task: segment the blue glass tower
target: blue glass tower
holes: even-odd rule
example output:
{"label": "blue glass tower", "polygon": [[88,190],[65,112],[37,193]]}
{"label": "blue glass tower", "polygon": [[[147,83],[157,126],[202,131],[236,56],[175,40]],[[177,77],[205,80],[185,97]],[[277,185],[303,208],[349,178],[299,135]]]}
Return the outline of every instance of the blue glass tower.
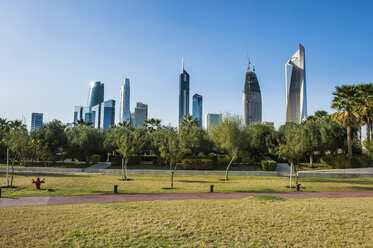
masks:
{"label": "blue glass tower", "polygon": [[140,103],[142,102],[137,102],[134,114],[134,127],[136,127],[136,128],[141,126],[144,125],[145,121],[146,119],[147,121],[148,113],[148,105],[146,104]]}
{"label": "blue glass tower", "polygon": [[100,110],[101,114],[100,119],[100,127],[105,130],[107,130],[110,126],[114,125],[115,117],[115,100],[108,100],[101,104],[100,105]]}
{"label": "blue glass tower", "polygon": [[180,74],[179,81],[179,124],[185,116],[189,115],[189,75],[184,68],[184,60],[182,60],[182,73]]}
{"label": "blue glass tower", "polygon": [[92,107],[103,102],[104,100],[104,84],[100,84],[102,83],[99,81],[95,82],[93,82],[90,84],[90,88],[88,98],[88,107]]}
{"label": "blue glass tower", "polygon": [[43,113],[32,113],[31,122],[31,131],[35,130],[41,127],[43,123]]}
{"label": "blue glass tower", "polygon": [[128,123],[130,123],[130,80],[127,78],[125,78],[125,83],[121,86],[120,95],[120,105],[119,122],[121,122],[125,121]]}
{"label": "blue glass tower", "polygon": [[193,97],[193,119],[198,119],[199,125],[201,128],[202,126],[202,96],[198,94],[194,94]]}

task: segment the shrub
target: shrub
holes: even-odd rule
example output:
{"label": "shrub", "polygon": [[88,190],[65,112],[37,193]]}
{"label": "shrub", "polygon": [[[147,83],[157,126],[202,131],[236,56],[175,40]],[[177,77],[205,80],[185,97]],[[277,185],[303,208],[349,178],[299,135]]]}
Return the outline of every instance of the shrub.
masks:
{"label": "shrub", "polygon": [[261,163],[263,171],[276,171],[277,166],[277,162],[271,159],[270,157],[266,156],[265,155],[264,160],[261,161]]}
{"label": "shrub", "polygon": [[373,161],[369,157],[364,154],[354,154],[352,159],[351,162],[351,168],[348,162],[348,158],[346,154],[333,155],[329,154],[322,157],[320,160],[323,165],[327,165],[329,168],[334,169],[355,168],[360,168],[373,166]]}
{"label": "shrub", "polygon": [[92,155],[90,159],[91,163],[94,164],[95,164],[101,161],[101,156],[96,154],[97,155]]}
{"label": "shrub", "polygon": [[211,158],[186,158],[182,160],[182,167],[183,169],[194,170],[209,170],[213,168],[213,159]]}
{"label": "shrub", "polygon": [[120,155],[116,154],[115,155],[111,154],[109,154],[108,157],[108,161],[111,162],[112,165],[120,165],[121,163],[121,159],[122,159]]}
{"label": "shrub", "polygon": [[153,163],[157,163],[158,161],[158,156],[156,155],[142,155],[141,158],[142,161],[152,161]]}
{"label": "shrub", "polygon": [[141,160],[141,156],[137,155],[130,155],[128,158],[128,165],[135,165],[140,164]]}

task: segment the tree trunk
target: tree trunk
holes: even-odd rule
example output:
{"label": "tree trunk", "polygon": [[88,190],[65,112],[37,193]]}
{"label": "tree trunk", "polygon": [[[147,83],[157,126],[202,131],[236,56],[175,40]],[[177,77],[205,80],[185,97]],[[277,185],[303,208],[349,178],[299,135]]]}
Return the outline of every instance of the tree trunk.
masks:
{"label": "tree trunk", "polygon": [[351,133],[351,126],[347,126],[347,132],[348,148],[348,161],[350,168],[351,166],[352,152],[352,148]]}
{"label": "tree trunk", "polygon": [[237,157],[233,156],[229,164],[228,165],[226,170],[225,181],[226,181],[230,180],[228,179],[228,175],[229,169],[231,165],[235,159]]}
{"label": "tree trunk", "polygon": [[14,163],[12,163],[12,169],[11,178],[10,187],[14,186],[13,185],[14,171]]}
{"label": "tree trunk", "polygon": [[296,176],[296,185],[298,185],[298,173],[299,161],[297,161],[297,165],[294,167],[294,171]]}
{"label": "tree trunk", "polygon": [[311,152],[309,156],[310,160],[310,167],[313,168],[313,152]]}
{"label": "tree trunk", "polygon": [[89,156],[87,152],[85,152],[86,162],[86,164],[89,164]]}
{"label": "tree trunk", "polygon": [[288,187],[292,188],[292,181],[293,167],[293,160],[291,160],[290,171],[290,186]]}
{"label": "tree trunk", "polygon": [[124,169],[124,175],[126,181],[127,179],[127,169],[128,159],[125,160]]}
{"label": "tree trunk", "polygon": [[173,179],[174,173],[172,167],[172,163],[170,163],[170,167],[171,181],[171,189],[173,189]]}
{"label": "tree trunk", "polygon": [[362,144],[362,129],[360,125],[359,125],[358,129],[359,137],[359,142],[358,140],[360,147]]}
{"label": "tree trunk", "polygon": [[9,186],[9,150],[7,147],[7,161],[6,174],[6,178],[7,186]]}
{"label": "tree trunk", "polygon": [[366,126],[366,135],[368,144],[370,144],[370,123],[367,123]]}

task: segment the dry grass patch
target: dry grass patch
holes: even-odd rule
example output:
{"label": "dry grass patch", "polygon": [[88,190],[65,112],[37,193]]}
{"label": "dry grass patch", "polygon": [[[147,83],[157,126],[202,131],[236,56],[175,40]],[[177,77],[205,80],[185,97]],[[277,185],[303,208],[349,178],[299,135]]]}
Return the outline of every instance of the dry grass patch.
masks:
{"label": "dry grass patch", "polygon": [[368,247],[373,245],[373,198],[345,198],[341,199],[291,199],[284,201],[260,201],[252,199],[236,200],[204,200],[139,202],[125,203],[93,204],[0,208],[0,217],[4,228],[0,229],[0,247]]}

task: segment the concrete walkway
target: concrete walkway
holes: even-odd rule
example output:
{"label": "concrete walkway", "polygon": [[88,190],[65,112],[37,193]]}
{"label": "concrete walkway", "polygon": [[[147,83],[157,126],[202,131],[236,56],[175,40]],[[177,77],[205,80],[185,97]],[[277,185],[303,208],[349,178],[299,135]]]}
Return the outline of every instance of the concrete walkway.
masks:
{"label": "concrete walkway", "polygon": [[88,172],[92,170],[101,169],[105,169],[111,166],[111,162],[100,162],[84,169],[84,171],[87,171]]}
{"label": "concrete walkway", "polygon": [[170,200],[182,200],[205,199],[242,199],[257,195],[271,195],[289,199],[294,198],[331,198],[354,197],[373,197],[373,191],[331,191],[309,192],[299,192],[293,191],[291,192],[265,193],[162,193],[140,194],[120,194],[98,195],[61,196],[37,197],[4,198],[0,198],[0,207],[30,206],[51,205],[77,204],[88,203],[101,203],[124,202],[147,201]]}

